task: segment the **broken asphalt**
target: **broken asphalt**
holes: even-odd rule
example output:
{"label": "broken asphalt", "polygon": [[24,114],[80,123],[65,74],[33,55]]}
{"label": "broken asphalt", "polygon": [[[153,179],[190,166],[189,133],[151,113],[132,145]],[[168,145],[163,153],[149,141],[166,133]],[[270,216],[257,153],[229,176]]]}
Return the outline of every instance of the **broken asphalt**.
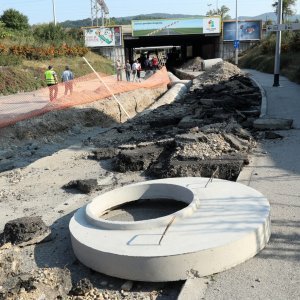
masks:
{"label": "broken asphalt", "polygon": [[270,240],[265,249],[252,259],[229,270],[215,275],[209,283],[205,285],[206,291],[199,291],[199,297],[191,297],[195,299],[215,300],[220,299],[300,299],[300,196],[300,102],[300,85],[291,82],[284,77],[280,77],[280,87],[273,87],[273,75],[267,74],[252,70],[246,70],[255,81],[259,83],[265,94],[266,106],[263,105],[263,118],[276,118],[293,119],[293,129],[277,131],[284,138],[273,140],[261,140],[250,161],[250,165],[244,168],[239,177],[238,182],[245,184],[263,193],[268,199],[271,205],[271,228],[272,232]]}

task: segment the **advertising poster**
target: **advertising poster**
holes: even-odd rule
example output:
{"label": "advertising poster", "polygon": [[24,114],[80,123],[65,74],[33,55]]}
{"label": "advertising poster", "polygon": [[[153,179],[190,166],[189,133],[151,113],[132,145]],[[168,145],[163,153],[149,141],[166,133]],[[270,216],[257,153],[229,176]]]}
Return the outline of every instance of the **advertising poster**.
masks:
{"label": "advertising poster", "polygon": [[122,29],[119,25],[115,27],[105,27],[89,28],[85,28],[84,30],[85,42],[85,46],[88,47],[104,47],[121,46],[122,44]]}
{"label": "advertising poster", "polygon": [[215,17],[205,17],[203,20],[203,33],[207,34],[212,33],[220,33],[221,31],[221,17],[217,17],[213,16]]}
{"label": "advertising poster", "polygon": [[208,18],[207,16],[202,18],[192,18],[170,19],[164,19],[142,20],[132,20],[132,34],[134,37],[145,36],[155,36],[178,35],[200,34],[207,33],[220,33],[220,19],[217,17]]}
{"label": "advertising poster", "polygon": [[[237,40],[243,41],[250,40],[261,40],[262,22],[261,20],[256,20],[254,21],[238,21],[238,36]],[[223,40],[226,41],[232,41],[236,40],[236,22],[234,21],[224,21],[223,24]]]}

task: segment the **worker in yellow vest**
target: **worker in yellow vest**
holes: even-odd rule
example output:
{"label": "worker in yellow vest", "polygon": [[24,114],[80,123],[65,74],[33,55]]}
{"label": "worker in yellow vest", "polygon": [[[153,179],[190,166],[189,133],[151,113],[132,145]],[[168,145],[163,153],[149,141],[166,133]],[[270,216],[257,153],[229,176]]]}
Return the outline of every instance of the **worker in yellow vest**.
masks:
{"label": "worker in yellow vest", "polygon": [[49,66],[47,71],[45,73],[45,77],[46,83],[49,88],[49,94],[50,100],[51,102],[56,100],[57,99],[58,89],[58,81],[56,72],[54,71],[52,66]]}

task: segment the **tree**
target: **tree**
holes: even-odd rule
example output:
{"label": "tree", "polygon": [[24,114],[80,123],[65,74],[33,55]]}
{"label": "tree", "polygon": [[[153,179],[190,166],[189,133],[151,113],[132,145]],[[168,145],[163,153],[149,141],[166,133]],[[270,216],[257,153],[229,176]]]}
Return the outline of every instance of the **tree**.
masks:
{"label": "tree", "polygon": [[263,27],[265,30],[268,25],[272,25],[273,23],[274,22],[270,19],[268,19],[263,23]]}
{"label": "tree", "polygon": [[43,24],[34,26],[33,31],[33,33],[34,37],[40,40],[45,41],[55,41],[59,42],[65,39],[67,35],[65,30],[62,26],[58,25],[54,25],[53,23],[48,23],[50,24]]}
{"label": "tree", "polygon": [[227,14],[230,10],[227,6],[223,5],[222,7],[221,5],[221,8],[210,10],[206,13],[207,16],[216,15],[220,15],[222,20],[225,19],[230,19],[231,17]]}
{"label": "tree", "polygon": [[[291,16],[295,14],[295,12],[293,9],[296,3],[296,0],[283,0],[282,11],[282,15],[283,21],[287,16]],[[278,12],[278,7],[279,1],[275,1],[272,5],[275,10],[276,15]]]}
{"label": "tree", "polygon": [[26,30],[30,27],[28,21],[28,17],[22,14],[18,11],[13,9],[9,9],[5,11],[4,11],[2,16],[0,17],[0,21],[2,21],[4,23],[6,28],[15,29],[13,30],[18,30],[23,31],[21,30]]}

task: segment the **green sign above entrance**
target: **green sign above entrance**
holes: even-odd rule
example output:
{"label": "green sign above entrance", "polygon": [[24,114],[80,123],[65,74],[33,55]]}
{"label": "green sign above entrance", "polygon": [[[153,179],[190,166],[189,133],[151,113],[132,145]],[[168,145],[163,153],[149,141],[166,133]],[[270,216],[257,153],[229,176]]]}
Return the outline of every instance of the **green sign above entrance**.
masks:
{"label": "green sign above entrance", "polygon": [[136,37],[145,36],[155,36],[178,35],[201,34],[208,34],[215,33],[219,34],[221,31],[221,20],[219,16],[215,16],[211,17],[188,18],[172,19],[163,19],[141,20],[132,20],[132,36]]}

